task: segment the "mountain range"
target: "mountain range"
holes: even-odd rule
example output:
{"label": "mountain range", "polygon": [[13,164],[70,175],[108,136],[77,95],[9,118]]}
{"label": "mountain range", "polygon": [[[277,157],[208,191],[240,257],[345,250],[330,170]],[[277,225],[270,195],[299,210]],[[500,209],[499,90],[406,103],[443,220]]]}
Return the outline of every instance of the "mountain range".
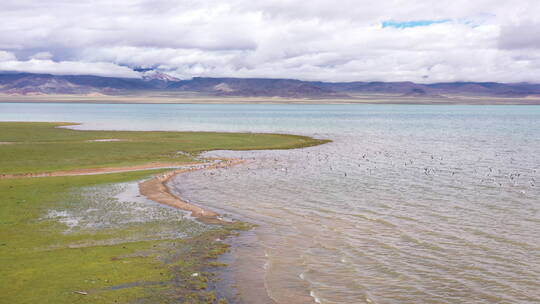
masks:
{"label": "mountain range", "polygon": [[145,71],[140,78],[125,78],[82,75],[60,75],[4,72],[0,74],[0,94],[15,95],[82,94],[122,95],[149,92],[188,92],[204,96],[274,97],[327,99],[336,98],[352,98],[356,95],[367,94],[387,94],[400,96],[423,97],[443,97],[447,95],[484,96],[521,98],[531,96],[540,97],[540,84],[524,83],[470,82],[455,82],[424,84],[409,82],[323,82],[288,79],[244,78],[221,78],[195,77],[185,81],[157,71]]}

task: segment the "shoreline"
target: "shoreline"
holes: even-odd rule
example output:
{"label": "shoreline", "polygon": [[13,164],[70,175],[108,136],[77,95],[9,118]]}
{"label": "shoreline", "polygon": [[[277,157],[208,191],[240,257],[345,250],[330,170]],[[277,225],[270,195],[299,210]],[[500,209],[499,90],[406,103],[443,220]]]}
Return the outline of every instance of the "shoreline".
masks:
{"label": "shoreline", "polygon": [[[196,205],[198,201],[183,200],[184,192],[175,190],[176,182],[189,175],[177,175],[198,170],[225,168],[248,162],[233,156],[199,158],[202,152],[218,150],[256,150],[301,148],[322,144],[328,142],[305,136],[279,134],[157,131],[153,132],[83,131],[56,128],[69,123],[2,123],[2,138],[0,143],[11,142],[2,146],[2,169],[0,173],[0,192],[6,194],[2,206],[2,221],[7,224],[1,248],[12,262],[4,277],[7,287],[10,281],[21,279],[21,270],[36,273],[35,281],[26,281],[6,290],[6,298],[12,302],[32,302],[39,301],[30,284],[35,283],[38,288],[55,291],[46,297],[60,303],[77,301],[79,296],[64,291],[82,291],[90,302],[119,300],[167,299],[201,303],[232,301],[235,295],[224,291],[214,283],[214,278],[226,264],[217,259],[231,248],[228,240],[255,226],[246,222],[238,221],[211,204]],[[143,288],[131,283],[140,281],[160,284]],[[106,141],[100,144],[89,144],[91,140]],[[117,143],[118,139],[134,141],[130,143]],[[50,268],[58,260],[61,266]],[[126,188],[118,183],[129,183]],[[71,229],[74,224],[81,230]],[[116,292],[118,286],[122,287],[122,291]],[[42,250],[51,247],[54,251]],[[72,236],[71,232],[82,232]]]}
{"label": "shoreline", "polygon": [[0,104],[19,103],[44,103],[73,104],[299,104],[312,104],[316,105],[325,104],[388,104],[445,105],[540,105],[540,96],[517,96],[513,97],[481,95],[467,95],[451,94],[442,96],[410,96],[399,94],[385,94],[368,93],[364,94],[355,94],[348,98],[304,98],[282,97],[232,96],[228,97],[218,96],[205,96],[147,95],[107,95],[99,96],[77,95],[12,95],[0,94]]}

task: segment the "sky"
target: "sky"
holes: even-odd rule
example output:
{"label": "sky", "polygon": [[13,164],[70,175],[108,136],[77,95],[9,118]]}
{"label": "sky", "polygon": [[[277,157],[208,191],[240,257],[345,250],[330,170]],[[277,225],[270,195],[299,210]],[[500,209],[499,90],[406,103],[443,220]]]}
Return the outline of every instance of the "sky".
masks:
{"label": "sky", "polygon": [[58,74],[82,74],[124,77],[142,77],[134,69],[151,68],[182,79],[194,77],[253,77],[332,81],[411,81],[425,83],[461,81],[540,82],[540,1],[536,0],[330,0],[293,1],[289,0],[211,0],[205,1],[183,0],[0,0],[0,71],[17,71]]}

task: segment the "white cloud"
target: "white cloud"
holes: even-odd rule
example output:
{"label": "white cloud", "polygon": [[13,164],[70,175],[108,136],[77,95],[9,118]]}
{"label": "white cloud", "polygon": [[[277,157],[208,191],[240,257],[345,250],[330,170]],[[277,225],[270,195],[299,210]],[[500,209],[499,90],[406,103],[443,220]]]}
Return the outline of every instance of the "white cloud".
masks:
{"label": "white cloud", "polygon": [[[46,72],[109,75],[138,76],[125,67],[157,67],[179,77],[205,76],[258,77],[279,77],[335,81],[369,80],[426,82],[466,80],[474,81],[537,82],[540,59],[535,53],[540,46],[537,30],[540,20],[536,13],[540,10],[540,1],[532,0],[452,0],[439,1],[411,0],[377,1],[358,0],[312,1],[275,0],[187,1],[165,0],[68,1],[62,0],[35,1],[27,0],[4,0],[0,5],[0,58],[2,70],[10,67],[28,71],[42,70]],[[404,21],[433,20],[449,20],[449,22],[401,29],[380,26],[386,20]],[[16,61],[15,57],[31,59],[27,61]]]}
{"label": "white cloud", "polygon": [[44,60],[48,60],[52,58],[54,56],[49,52],[38,52],[30,57],[31,59]]}
{"label": "white cloud", "polygon": [[516,24],[510,24],[503,26],[501,30],[501,34],[499,40],[499,47],[506,49],[540,49],[540,22],[536,21],[536,22],[529,20],[523,20]]}
{"label": "white cloud", "polygon": [[56,62],[51,60],[33,59],[25,61],[10,60],[4,61],[0,61],[0,70],[5,71],[12,71],[38,73],[47,73],[61,75],[88,75],[107,76],[120,77],[135,78],[140,77],[139,73],[134,71],[129,68],[106,62],[94,62],[90,63],[86,62],[68,61],[64,61]]}
{"label": "white cloud", "polygon": [[0,50],[0,62],[7,61],[17,60],[14,54],[13,53]]}

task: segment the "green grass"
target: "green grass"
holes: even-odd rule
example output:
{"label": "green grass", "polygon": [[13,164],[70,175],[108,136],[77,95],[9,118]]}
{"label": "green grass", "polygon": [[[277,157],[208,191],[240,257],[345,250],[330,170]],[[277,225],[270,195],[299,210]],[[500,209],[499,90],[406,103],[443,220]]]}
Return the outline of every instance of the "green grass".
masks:
{"label": "green grass", "polygon": [[[150,162],[183,162],[192,160],[189,155],[176,153],[180,151],[195,155],[204,151],[222,149],[234,150],[283,149],[304,147],[316,145],[326,142],[308,137],[282,134],[232,133],[192,132],[143,132],[121,131],[83,131],[61,128],[57,126],[70,124],[48,123],[26,123],[0,122],[0,142],[6,142],[14,144],[0,144],[0,174],[31,173],[37,173],[71,169],[135,165]],[[97,139],[119,139],[124,141],[112,142],[88,142]]]}
{"label": "green grass", "polygon": [[[226,249],[225,245],[213,240],[226,237],[233,227],[217,227],[197,230],[187,239],[162,239],[158,237],[137,241],[131,240],[149,225],[132,225],[123,229],[83,230],[73,233],[65,233],[66,227],[54,220],[45,217],[47,210],[55,208],[77,208],[77,204],[69,194],[75,190],[85,187],[136,180],[146,177],[150,172],[133,172],[129,173],[86,176],[27,179],[10,179],[0,180],[0,192],[2,196],[0,207],[0,297],[3,303],[127,303],[135,299],[150,303],[164,303],[185,298],[187,303],[205,303],[211,293],[204,291],[209,274],[204,275],[205,268],[213,266],[211,260]],[[194,272],[202,273],[201,277],[191,277]],[[89,295],[80,295],[74,291],[84,291]],[[123,285],[128,287],[116,289],[112,287]],[[191,221],[191,225],[201,225]],[[111,245],[102,245],[110,241]]]}
{"label": "green grass", "polygon": [[[189,220],[149,221],[104,228],[83,228],[71,230],[56,219],[46,216],[52,210],[80,211],[83,216],[89,202],[104,209],[107,191],[98,196],[91,193],[130,181],[135,182],[163,170],[149,170],[134,172],[85,176],[0,179],[0,303],[223,303],[223,299],[217,299],[213,292],[206,290],[207,282],[213,278],[209,270],[223,266],[214,259],[227,250],[226,244],[214,240],[226,238],[235,230],[249,229],[249,225],[238,223],[228,226],[207,226]],[[199,152],[215,149],[241,149],[290,148],[314,145],[325,142],[299,136],[270,134],[146,132],[80,131],[54,128],[60,124],[46,123],[0,123],[0,142],[14,142],[0,145],[0,173],[23,173],[96,167],[129,165],[158,161],[191,161],[193,156],[177,155],[178,151],[187,152],[194,156]],[[86,140],[116,138],[129,141],[92,143]],[[184,238],[170,237],[164,230],[186,232]],[[98,211],[111,214],[111,209]],[[88,293],[83,296],[76,291]]]}

